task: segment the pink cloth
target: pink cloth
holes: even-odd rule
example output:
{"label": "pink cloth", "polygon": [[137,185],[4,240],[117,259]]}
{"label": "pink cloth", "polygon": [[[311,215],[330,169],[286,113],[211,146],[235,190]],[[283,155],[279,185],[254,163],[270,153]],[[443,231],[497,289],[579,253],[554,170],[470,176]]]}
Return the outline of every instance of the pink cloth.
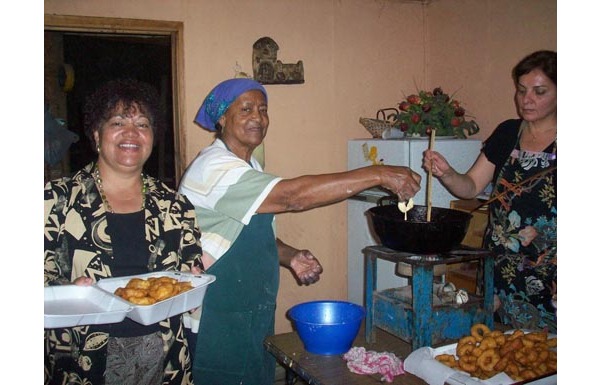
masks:
{"label": "pink cloth", "polygon": [[347,361],[347,366],[351,372],[358,374],[372,374],[379,373],[383,375],[381,379],[382,381],[393,382],[394,376],[400,375],[405,373],[402,361],[392,353],[386,352],[379,353],[374,351],[368,351],[363,347],[354,347],[344,354],[343,359]]}

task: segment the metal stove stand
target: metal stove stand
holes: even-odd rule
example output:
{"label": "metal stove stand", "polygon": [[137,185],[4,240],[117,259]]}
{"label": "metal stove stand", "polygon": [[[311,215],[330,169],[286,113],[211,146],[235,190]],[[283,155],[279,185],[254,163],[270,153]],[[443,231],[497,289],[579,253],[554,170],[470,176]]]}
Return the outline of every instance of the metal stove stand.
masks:
{"label": "metal stove stand", "polygon": [[[380,328],[411,344],[413,350],[451,340],[455,340],[469,334],[471,326],[476,323],[482,323],[493,328],[493,269],[494,261],[492,253],[487,250],[462,246],[458,249],[443,253],[431,255],[417,255],[410,253],[400,252],[381,246],[369,246],[364,249],[366,277],[365,284],[366,317],[365,330],[367,342],[372,343],[376,340],[375,327]],[[433,269],[435,265],[478,261],[483,268],[483,297],[469,293],[469,301],[464,304],[443,304],[433,306]],[[412,301],[403,301],[393,294],[394,288],[377,292],[377,262],[379,258],[394,262],[403,262],[412,265]]]}

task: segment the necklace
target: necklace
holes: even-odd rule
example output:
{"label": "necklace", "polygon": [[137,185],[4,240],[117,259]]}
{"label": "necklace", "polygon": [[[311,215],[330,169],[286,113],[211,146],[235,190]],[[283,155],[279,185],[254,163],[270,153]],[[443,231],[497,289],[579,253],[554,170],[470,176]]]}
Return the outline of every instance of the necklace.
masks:
{"label": "necklace", "polygon": [[[103,185],[98,166],[96,163],[93,173],[93,176],[95,180],[97,186],[100,193],[101,198],[106,209],[109,213],[114,213],[113,209],[108,201],[105,193],[103,189]],[[143,210],[145,208],[146,196],[147,188],[145,179],[143,173],[141,173],[142,187],[141,189],[142,199],[141,209]]]}

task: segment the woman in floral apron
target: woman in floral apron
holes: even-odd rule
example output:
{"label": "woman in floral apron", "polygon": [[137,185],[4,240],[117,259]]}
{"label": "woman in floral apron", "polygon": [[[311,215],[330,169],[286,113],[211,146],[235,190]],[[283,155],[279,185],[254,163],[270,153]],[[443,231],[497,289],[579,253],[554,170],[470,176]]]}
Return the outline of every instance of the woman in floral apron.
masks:
{"label": "woman in floral apron", "polygon": [[426,151],[423,160],[424,169],[431,171],[452,194],[464,199],[475,198],[492,181],[494,187],[491,197],[496,199],[489,204],[489,222],[484,239],[484,246],[496,254],[494,284],[498,314],[502,322],[516,327],[545,328],[556,333],[556,289],[557,266],[556,243],[557,213],[557,104],[556,51],[537,51],[522,59],[513,70],[516,92],[515,98],[520,119],[512,119],[501,123],[484,143],[481,154],[466,174],[458,174],[440,154],[434,151]]}

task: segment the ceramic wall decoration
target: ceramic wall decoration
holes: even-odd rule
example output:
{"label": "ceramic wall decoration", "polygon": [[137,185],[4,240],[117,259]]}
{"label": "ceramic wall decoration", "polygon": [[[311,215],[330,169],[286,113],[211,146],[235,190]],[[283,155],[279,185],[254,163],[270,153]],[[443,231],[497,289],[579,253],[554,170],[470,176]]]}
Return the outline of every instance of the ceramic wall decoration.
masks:
{"label": "ceramic wall decoration", "polygon": [[285,64],[276,58],[279,47],[277,43],[269,37],[262,37],[253,44],[253,68],[254,80],[264,84],[300,84],[304,83],[304,74],[303,63],[301,60],[294,64]]}

